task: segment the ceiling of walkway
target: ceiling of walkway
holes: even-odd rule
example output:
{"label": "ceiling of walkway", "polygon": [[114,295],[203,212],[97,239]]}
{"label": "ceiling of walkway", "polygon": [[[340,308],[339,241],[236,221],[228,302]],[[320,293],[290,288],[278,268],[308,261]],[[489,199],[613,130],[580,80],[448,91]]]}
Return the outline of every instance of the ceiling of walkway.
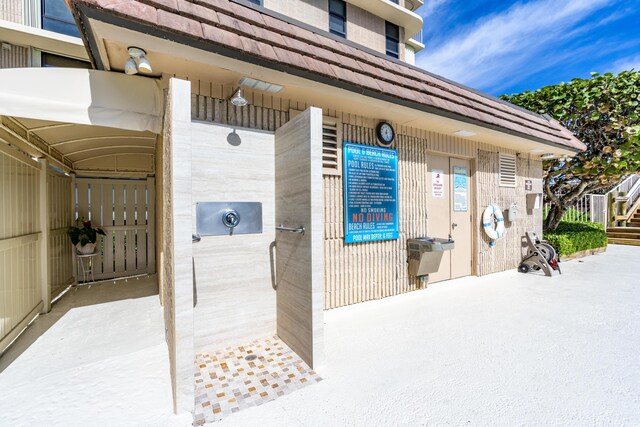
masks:
{"label": "ceiling of walkway", "polygon": [[100,126],[73,124],[13,117],[9,118],[4,117],[2,125],[9,125],[16,134],[20,135],[30,143],[53,158],[77,171],[113,172],[130,173],[153,173],[155,146],[157,135],[151,132],[132,131]]}

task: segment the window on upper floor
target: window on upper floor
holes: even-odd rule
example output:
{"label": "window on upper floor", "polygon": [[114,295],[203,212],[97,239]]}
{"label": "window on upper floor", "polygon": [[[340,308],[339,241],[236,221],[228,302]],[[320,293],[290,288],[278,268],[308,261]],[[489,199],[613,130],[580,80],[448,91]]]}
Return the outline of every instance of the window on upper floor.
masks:
{"label": "window on upper floor", "polygon": [[42,0],[42,28],[51,31],[71,36],[79,37],[79,31],[73,18],[71,12],[66,5],[64,0]]}
{"label": "window on upper floor", "polygon": [[341,0],[329,0],[329,29],[331,33],[342,37],[346,37],[346,17],[347,13],[345,1]]}
{"label": "window on upper floor", "polygon": [[262,0],[248,0],[248,1],[257,5],[262,5]]}
{"label": "window on upper floor", "polygon": [[386,21],[386,53],[387,55],[395,58],[399,58],[399,27],[392,23]]}
{"label": "window on upper floor", "polygon": [[41,57],[41,67],[51,67],[74,68],[91,69],[91,64],[88,62],[62,56],[44,52],[42,52]]}

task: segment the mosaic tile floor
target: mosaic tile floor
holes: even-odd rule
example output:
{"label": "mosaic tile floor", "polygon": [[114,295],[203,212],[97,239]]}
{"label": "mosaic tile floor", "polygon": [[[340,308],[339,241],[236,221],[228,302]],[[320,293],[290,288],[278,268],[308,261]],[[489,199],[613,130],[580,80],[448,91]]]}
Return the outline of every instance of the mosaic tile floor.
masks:
{"label": "mosaic tile floor", "polygon": [[303,387],[323,380],[282,341],[277,336],[265,339],[257,340],[249,345],[235,348],[230,348],[211,354],[198,354],[195,361],[196,407],[194,414],[194,425],[202,425],[206,422],[216,421],[246,408],[263,404]]}

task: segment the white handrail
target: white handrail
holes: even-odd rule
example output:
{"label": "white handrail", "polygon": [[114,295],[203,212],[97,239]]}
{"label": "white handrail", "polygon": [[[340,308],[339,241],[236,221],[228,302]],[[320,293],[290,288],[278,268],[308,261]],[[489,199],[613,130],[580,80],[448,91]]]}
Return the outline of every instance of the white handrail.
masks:
{"label": "white handrail", "polygon": [[626,199],[627,205],[627,212],[628,214],[628,210],[632,208],[635,203],[640,195],[640,178],[629,191],[622,198]]}
{"label": "white handrail", "polygon": [[605,194],[608,194],[614,192],[623,192],[628,193],[640,180],[640,175],[636,174],[632,174],[626,178],[615,187]]}

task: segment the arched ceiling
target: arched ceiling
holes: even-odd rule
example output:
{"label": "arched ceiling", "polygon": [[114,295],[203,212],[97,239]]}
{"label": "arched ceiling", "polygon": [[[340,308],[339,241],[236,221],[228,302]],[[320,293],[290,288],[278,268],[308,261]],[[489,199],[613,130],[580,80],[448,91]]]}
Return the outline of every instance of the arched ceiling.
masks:
{"label": "arched ceiling", "polygon": [[155,152],[156,134],[148,131],[132,131],[100,126],[75,124],[13,117],[9,118],[5,117],[2,125],[9,125],[13,131],[55,159],[74,170],[89,171],[137,172],[153,173],[153,157]]}

